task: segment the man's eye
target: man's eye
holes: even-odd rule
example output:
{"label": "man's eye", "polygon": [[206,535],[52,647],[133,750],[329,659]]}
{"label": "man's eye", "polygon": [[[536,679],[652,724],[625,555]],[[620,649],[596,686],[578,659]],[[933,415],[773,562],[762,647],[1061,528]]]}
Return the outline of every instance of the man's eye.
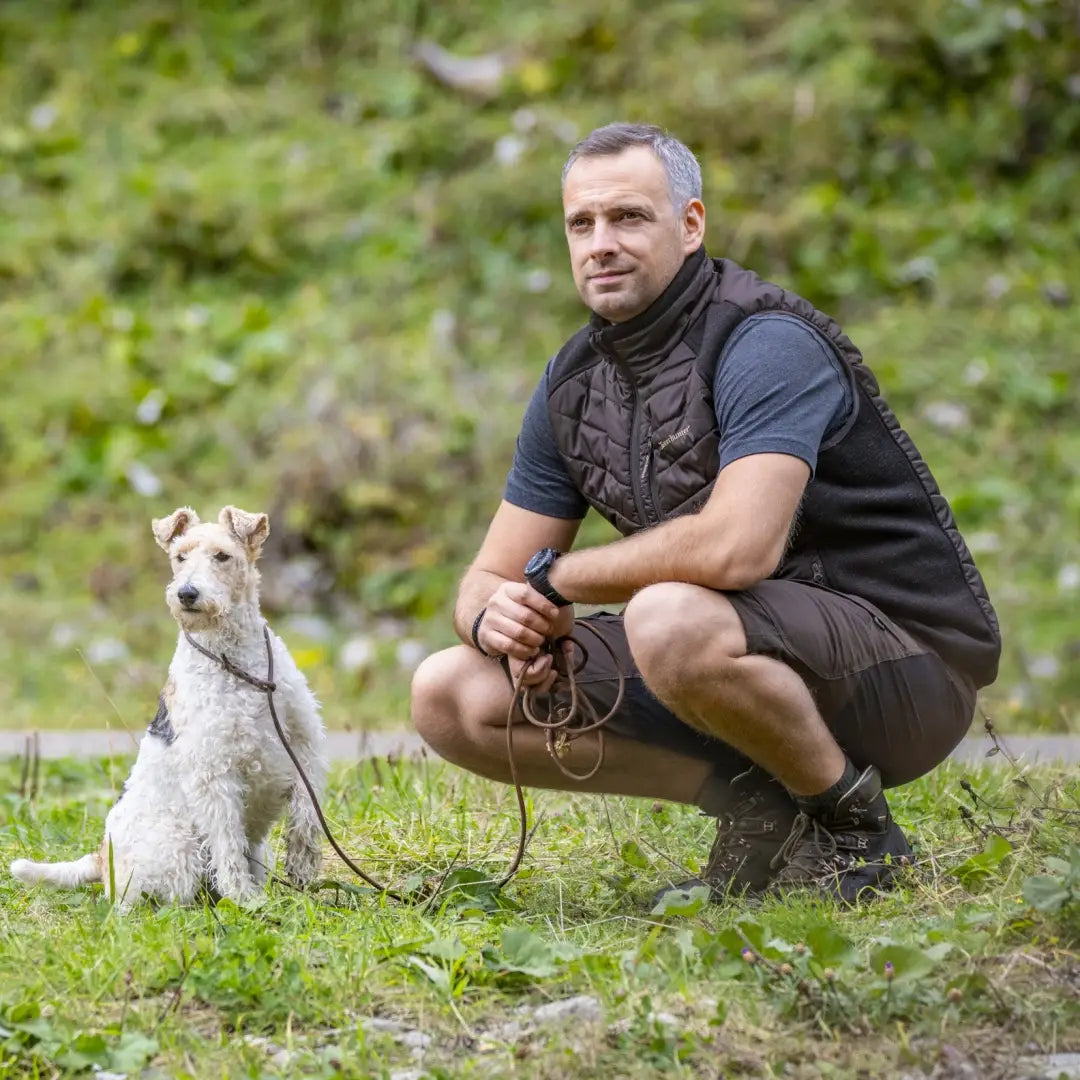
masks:
{"label": "man's eye", "polygon": [[217,562],[222,563],[229,561],[231,557],[228,553],[223,552],[219,552],[215,553],[214,558]]}

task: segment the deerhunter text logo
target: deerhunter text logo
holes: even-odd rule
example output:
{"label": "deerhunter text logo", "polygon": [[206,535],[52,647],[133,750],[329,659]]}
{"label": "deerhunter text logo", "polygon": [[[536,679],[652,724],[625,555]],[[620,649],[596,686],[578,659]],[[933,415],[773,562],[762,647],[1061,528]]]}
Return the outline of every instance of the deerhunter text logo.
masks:
{"label": "deerhunter text logo", "polygon": [[690,434],[691,430],[689,426],[687,426],[664,439],[657,447],[657,451],[661,451],[677,440]]}

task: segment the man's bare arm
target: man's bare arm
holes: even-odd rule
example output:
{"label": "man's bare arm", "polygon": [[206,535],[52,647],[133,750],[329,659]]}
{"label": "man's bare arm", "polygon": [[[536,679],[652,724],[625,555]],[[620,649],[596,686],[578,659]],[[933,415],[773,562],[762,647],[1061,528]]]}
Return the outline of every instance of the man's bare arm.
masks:
{"label": "man's bare arm", "polygon": [[[531,603],[544,605],[544,612],[553,618],[557,609],[524,584],[523,571],[528,560],[538,550],[548,546],[564,552],[572,546],[580,526],[580,521],[556,518],[528,511],[503,500],[494,516],[477,555],[462,579],[454,612],[454,627],[463,641],[471,644],[471,629],[477,614],[487,605],[498,588],[508,582],[520,583],[523,597],[531,593]],[[527,612],[522,611],[522,617],[527,619]],[[525,609],[530,603],[523,603]]]}
{"label": "man's bare arm", "polygon": [[697,514],[686,515],[604,546],[571,553],[557,560],[549,572],[550,583],[567,599],[584,603],[615,603],[627,601],[637,590],[659,582],[680,581],[721,590],[742,590],[769,576],[779,563],[810,472],[803,460],[784,454],[759,454],[736,460],[721,471],[706,506]]}

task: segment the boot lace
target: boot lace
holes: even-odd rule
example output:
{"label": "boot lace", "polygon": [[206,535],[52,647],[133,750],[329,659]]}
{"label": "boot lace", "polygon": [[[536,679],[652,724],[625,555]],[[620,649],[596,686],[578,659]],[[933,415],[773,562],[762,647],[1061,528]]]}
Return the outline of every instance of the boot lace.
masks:
{"label": "boot lace", "polygon": [[781,868],[780,877],[784,882],[803,881],[819,881],[830,878],[839,871],[849,868],[868,847],[868,839],[864,836],[832,831],[820,821],[801,811],[796,817],[791,832],[770,864],[773,869]]}
{"label": "boot lace", "polygon": [[734,808],[730,814],[717,820],[717,835],[709,854],[704,874],[706,880],[720,874],[733,875],[742,865],[755,847],[751,840],[773,834],[776,830],[776,822],[766,815],[755,816],[754,812],[764,800],[757,794],[747,797]]}

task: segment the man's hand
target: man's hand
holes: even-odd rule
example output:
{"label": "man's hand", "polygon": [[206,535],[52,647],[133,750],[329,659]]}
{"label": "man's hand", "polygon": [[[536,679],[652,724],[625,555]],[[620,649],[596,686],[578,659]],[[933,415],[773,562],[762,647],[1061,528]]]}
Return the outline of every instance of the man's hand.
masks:
{"label": "man's hand", "polygon": [[516,681],[523,668],[527,669],[523,685],[547,691],[556,678],[550,653],[537,654],[545,641],[568,635],[572,629],[574,621],[573,607],[558,608],[525,582],[507,581],[500,585],[488,600],[486,613],[477,632],[479,643],[488,654],[509,656],[511,675]]}

